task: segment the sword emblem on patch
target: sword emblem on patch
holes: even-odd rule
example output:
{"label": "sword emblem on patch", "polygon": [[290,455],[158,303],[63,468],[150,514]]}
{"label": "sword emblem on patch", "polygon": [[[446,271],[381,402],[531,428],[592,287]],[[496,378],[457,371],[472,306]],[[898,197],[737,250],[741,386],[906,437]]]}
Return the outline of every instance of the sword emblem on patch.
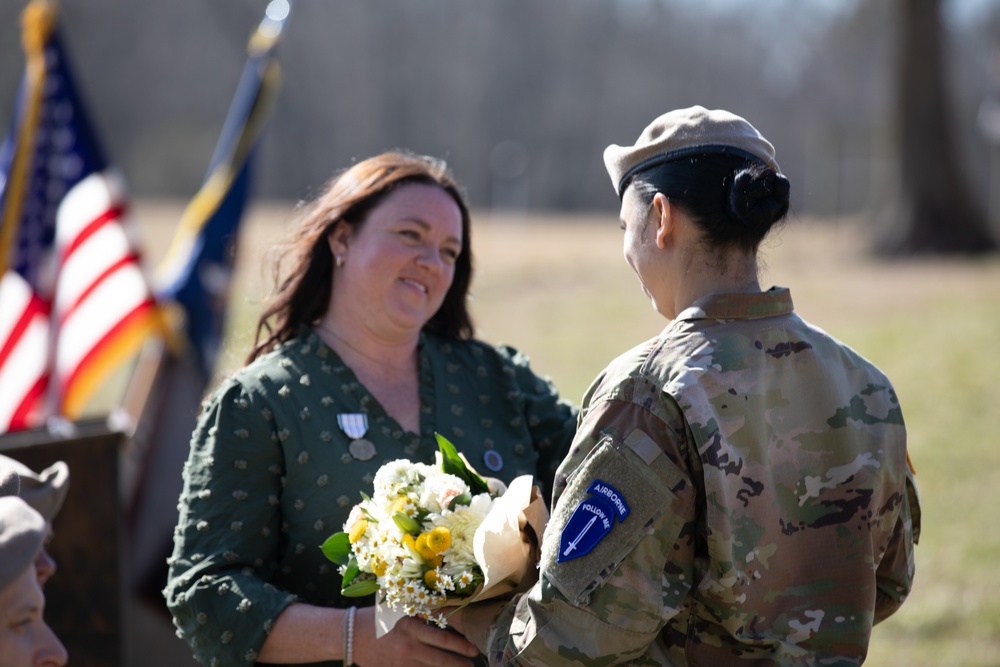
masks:
{"label": "sword emblem on patch", "polygon": [[614,486],[595,478],[588,489],[588,496],[581,501],[561,532],[557,562],[564,562],[590,553],[611,531],[615,524],[624,520],[629,515],[630,509],[623,495]]}

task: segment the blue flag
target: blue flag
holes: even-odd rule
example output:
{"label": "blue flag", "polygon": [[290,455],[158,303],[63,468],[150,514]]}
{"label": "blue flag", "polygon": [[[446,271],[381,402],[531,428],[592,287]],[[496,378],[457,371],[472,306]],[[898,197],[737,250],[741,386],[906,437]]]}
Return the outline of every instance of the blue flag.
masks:
{"label": "blue flag", "polygon": [[159,348],[152,356],[155,377],[143,396],[143,382],[137,384],[138,423],[130,450],[132,454],[123,488],[127,499],[125,521],[128,534],[130,563],[128,584],[134,595],[152,601],[161,600],[166,573],[166,560],[172,549],[172,534],[178,520],[176,508],[162,499],[177,497],[183,490],[182,472],[206,383],[211,379],[224,331],[226,301],[234,262],[240,221],[250,194],[252,155],[275,100],[280,74],[273,52],[290,7],[285,0],[273,0],[267,8],[266,16],[250,40],[249,55],[203,185],[185,210],[172,245],[158,271],[158,295],[175,327],[172,343],[187,347],[170,354]]}
{"label": "blue flag", "polygon": [[287,0],[273,0],[267,8],[266,16],[250,40],[249,55],[202,187],[185,210],[172,245],[157,272],[156,291],[160,303],[174,303],[179,313],[188,346],[206,380],[211,377],[222,342],[230,282],[236,255],[239,224],[249,196],[253,155],[264,126],[273,106],[280,81],[280,69],[273,53],[290,8]]}

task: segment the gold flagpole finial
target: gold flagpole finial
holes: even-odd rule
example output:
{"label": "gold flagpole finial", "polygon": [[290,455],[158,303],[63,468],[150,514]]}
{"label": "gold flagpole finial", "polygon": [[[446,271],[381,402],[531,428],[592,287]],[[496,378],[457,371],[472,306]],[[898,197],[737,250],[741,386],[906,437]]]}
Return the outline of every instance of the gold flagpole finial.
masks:
{"label": "gold flagpole finial", "polygon": [[47,0],[32,0],[22,13],[22,41],[26,55],[30,58],[41,53],[53,30],[55,25],[57,11],[54,3]]}

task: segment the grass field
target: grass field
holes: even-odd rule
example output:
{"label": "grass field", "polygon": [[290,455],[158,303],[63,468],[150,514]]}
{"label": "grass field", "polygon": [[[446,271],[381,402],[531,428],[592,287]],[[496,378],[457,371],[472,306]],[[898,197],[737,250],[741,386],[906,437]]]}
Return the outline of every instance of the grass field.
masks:
{"label": "grass field", "polygon": [[[971,261],[924,260],[881,262],[865,257],[863,229],[858,222],[794,220],[765,251],[762,284],[791,286],[799,314],[847,343],[881,367],[893,381],[902,404],[923,507],[923,535],[917,551],[917,578],[913,593],[897,615],[875,629],[868,663],[880,667],[977,667],[1000,666],[1000,308],[1000,257]],[[666,322],[654,313],[621,255],[621,233],[612,214],[604,216],[550,217],[477,216],[472,237],[477,260],[474,312],[482,339],[514,345],[530,356],[536,371],[551,376],[565,397],[578,402],[590,381],[612,357],[658,332]],[[235,288],[225,368],[236,366],[247,350],[265,283],[261,260],[288,212],[288,206],[258,207],[248,220]],[[178,212],[174,207],[148,203],[139,207],[146,247],[162,248]]]}

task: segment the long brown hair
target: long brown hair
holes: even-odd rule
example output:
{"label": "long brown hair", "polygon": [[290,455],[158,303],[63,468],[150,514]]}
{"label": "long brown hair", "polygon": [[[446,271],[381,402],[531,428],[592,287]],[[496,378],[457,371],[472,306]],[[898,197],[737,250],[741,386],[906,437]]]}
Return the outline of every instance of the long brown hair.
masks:
{"label": "long brown hair", "polygon": [[[469,210],[463,195],[443,160],[402,151],[390,151],[362,161],[343,171],[330,180],[321,194],[305,206],[293,235],[278,256],[274,269],[275,291],[258,321],[254,346],[247,358],[247,363],[296,336],[301,326],[315,324],[327,310],[332,294],[333,258],[327,239],[330,232],[343,221],[357,231],[372,210],[401,185],[413,183],[437,185],[454,199],[460,210],[462,219],[462,250],[456,262],[453,280],[440,308],[424,326],[424,330],[447,338],[469,339],[475,330],[466,304],[472,272]],[[290,269],[283,275],[282,268],[287,265]]]}

